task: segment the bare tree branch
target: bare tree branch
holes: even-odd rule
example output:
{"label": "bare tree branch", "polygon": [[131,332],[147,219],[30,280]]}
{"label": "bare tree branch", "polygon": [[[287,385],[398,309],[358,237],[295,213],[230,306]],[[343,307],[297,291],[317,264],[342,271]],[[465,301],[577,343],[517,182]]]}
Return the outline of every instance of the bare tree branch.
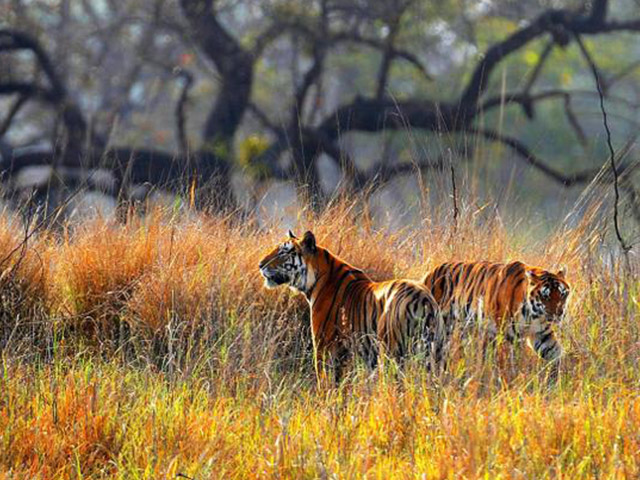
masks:
{"label": "bare tree branch", "polygon": [[545,12],[527,26],[517,31],[503,41],[491,46],[477,66],[469,83],[460,99],[461,108],[472,111],[482,95],[488,87],[488,81],[495,66],[503,59],[538,37],[550,33],[554,42],[563,47],[569,43],[574,35],[589,35],[617,31],[640,31],[640,19],[622,22],[618,21],[605,21],[604,16],[607,6],[607,0],[599,0],[595,5],[591,16],[584,16],[568,10],[556,10],[552,9]]}
{"label": "bare tree branch", "polygon": [[11,95],[19,95],[28,99],[32,98],[56,105],[60,99],[52,92],[50,90],[32,83],[20,82],[11,82],[0,83],[0,95],[4,96]]}
{"label": "bare tree branch", "polygon": [[591,11],[590,20],[595,23],[604,23],[607,13],[608,5],[608,0],[593,0]]}
{"label": "bare tree branch", "polygon": [[581,183],[585,183],[590,181],[597,175],[600,170],[599,168],[587,170],[567,175],[547,165],[520,141],[512,137],[503,135],[495,131],[489,129],[469,128],[467,132],[481,135],[489,140],[501,143],[509,147],[521,158],[548,177],[566,187]]}
{"label": "bare tree branch", "polygon": [[564,96],[564,105],[565,115],[569,124],[574,131],[578,140],[582,146],[586,146],[588,142],[585,132],[580,124],[578,119],[573,110],[571,102],[571,95],[568,94]]}
{"label": "bare tree branch", "polygon": [[[13,94],[18,94],[29,97],[36,97],[56,106],[60,111],[68,134],[67,145],[67,158],[74,163],[80,162],[81,158],[80,148],[84,145],[88,130],[86,121],[79,107],[70,98],[66,88],[56,71],[50,58],[36,39],[26,33],[8,29],[0,30],[0,51],[30,50],[35,56],[40,67],[46,75],[49,87],[38,86],[34,83],[18,82],[6,82],[0,85],[0,95]],[[97,138],[91,141],[100,141]]]}
{"label": "bare tree branch", "polygon": [[632,63],[624,68],[619,72],[608,79],[608,87],[610,88],[616,83],[622,80],[622,79],[636,71],[640,66],[640,60]]}
{"label": "bare tree branch", "polygon": [[4,136],[10,127],[13,120],[22,108],[27,102],[30,96],[24,95],[20,95],[10,108],[5,118],[0,125],[0,139]]}
{"label": "bare tree branch", "polygon": [[327,36],[323,36],[308,25],[293,18],[288,17],[284,18],[277,17],[272,25],[259,35],[251,52],[255,59],[259,57],[272,42],[286,32],[295,32],[307,38],[310,43],[315,44],[325,43],[326,48],[343,43],[349,43],[367,46],[382,52],[389,50],[390,57],[402,59],[415,67],[426,80],[432,81],[433,79],[417,55],[404,49],[393,46],[389,49],[387,42],[374,38],[366,37],[355,31],[327,32]]}
{"label": "bare tree branch", "polygon": [[543,69],[545,63],[552,51],[554,46],[554,42],[550,41],[546,43],[546,44],[542,52],[539,57],[538,61],[535,67],[527,81],[523,89],[524,92],[529,93],[534,85]]}
{"label": "bare tree branch", "polygon": [[253,102],[249,102],[248,106],[248,110],[254,115],[263,126],[265,128],[275,135],[279,136],[283,134],[283,129],[275,125],[264,111],[257,105]]}
{"label": "bare tree branch", "polygon": [[[376,99],[381,99],[384,95],[384,93],[388,80],[394,57],[394,51],[395,41],[399,30],[401,18],[404,12],[402,9],[394,8],[391,17],[387,23],[389,31],[385,42],[377,78],[377,87],[375,95]],[[394,3],[393,7],[397,7],[397,3]]]}
{"label": "bare tree branch", "polygon": [[535,104],[540,101],[559,97],[563,97],[565,115],[569,124],[574,131],[579,141],[583,146],[587,144],[587,138],[573,110],[571,103],[572,94],[577,93],[568,91],[552,89],[531,95],[526,92],[522,93],[508,93],[503,97],[494,97],[487,100],[483,103],[481,109],[487,111],[503,103],[510,104],[520,104],[529,119],[535,118]]}
{"label": "bare tree branch", "polygon": [[310,88],[318,81],[322,73],[326,53],[326,49],[321,46],[313,45],[313,64],[305,74],[301,83],[296,90],[294,97],[294,102],[291,115],[293,121],[301,121],[303,113],[302,111],[304,103]]}
{"label": "bare tree branch", "polygon": [[0,31],[0,51],[13,50],[29,50],[33,52],[36,57],[50,84],[53,94],[62,97],[67,95],[66,89],[59,77],[48,55],[37,40],[28,34],[20,31],[6,29]]}
{"label": "bare tree branch", "polygon": [[[387,48],[386,44],[378,39],[365,37],[355,32],[342,32],[334,35],[331,38],[331,42],[336,44],[341,43],[352,43],[364,45],[384,52]],[[433,77],[427,70],[420,60],[415,54],[400,48],[394,46],[391,47],[389,52],[392,57],[404,60],[416,68],[427,81],[432,81]]]}
{"label": "bare tree branch", "polygon": [[182,80],[182,87],[179,99],[176,105],[175,111],[176,123],[176,130],[178,142],[183,158],[188,159],[190,155],[190,151],[187,132],[186,134],[186,109],[189,98],[189,92],[193,84],[193,75],[185,69],[177,69],[174,74]]}

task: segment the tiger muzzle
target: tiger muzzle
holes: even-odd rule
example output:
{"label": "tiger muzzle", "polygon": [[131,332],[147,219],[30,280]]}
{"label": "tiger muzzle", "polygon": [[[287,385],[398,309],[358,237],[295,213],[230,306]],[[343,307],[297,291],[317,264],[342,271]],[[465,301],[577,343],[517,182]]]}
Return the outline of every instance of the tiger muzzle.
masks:
{"label": "tiger muzzle", "polygon": [[261,267],[260,271],[262,275],[269,283],[277,285],[287,284],[289,280],[287,276],[279,272],[270,271]]}

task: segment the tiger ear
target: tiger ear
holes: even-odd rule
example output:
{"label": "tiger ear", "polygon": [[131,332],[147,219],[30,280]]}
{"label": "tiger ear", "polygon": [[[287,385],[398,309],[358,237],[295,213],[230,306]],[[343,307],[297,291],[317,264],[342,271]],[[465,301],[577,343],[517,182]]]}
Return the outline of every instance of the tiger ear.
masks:
{"label": "tiger ear", "polygon": [[564,279],[566,275],[567,271],[567,266],[563,264],[556,274],[559,278]]}
{"label": "tiger ear", "polygon": [[288,230],[288,237],[291,239],[297,239],[297,238],[294,233],[290,230]]}
{"label": "tiger ear", "polygon": [[302,240],[302,244],[303,248],[306,253],[316,253],[317,249],[315,235],[310,231],[306,231],[304,235]]}
{"label": "tiger ear", "polygon": [[526,269],[525,272],[525,274],[530,284],[531,283],[532,284],[537,283],[538,279],[538,276],[535,271],[530,269]]}

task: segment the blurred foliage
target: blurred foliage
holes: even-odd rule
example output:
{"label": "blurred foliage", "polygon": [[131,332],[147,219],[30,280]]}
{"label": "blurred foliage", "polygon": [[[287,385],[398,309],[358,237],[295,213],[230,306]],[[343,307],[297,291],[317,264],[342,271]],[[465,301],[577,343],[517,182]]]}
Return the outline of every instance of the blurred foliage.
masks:
{"label": "blurred foliage", "polygon": [[257,134],[251,134],[241,141],[237,148],[237,158],[240,167],[251,175],[257,178],[264,178],[268,176],[269,171],[266,165],[261,164],[256,161],[257,157],[265,151],[269,147],[270,143],[269,139],[266,136]]}
{"label": "blurred foliage", "polygon": [[[302,113],[306,123],[316,125],[339,106],[358,96],[372,96],[376,89],[383,48],[393,34],[395,48],[412,53],[430,78],[404,58],[393,62],[384,92],[397,100],[424,99],[447,102],[459,96],[488,47],[504,39],[548,8],[581,8],[587,4],[577,0],[489,0],[481,2],[466,0],[329,0],[324,7],[331,9],[325,27],[322,23],[323,0],[230,0],[214,2],[221,22],[246,50],[259,46],[251,99],[277,129],[287,125],[292,114],[294,93],[313,64],[314,46],[311,40],[353,35],[368,41],[342,41],[329,46],[323,73],[311,89]],[[220,87],[218,73],[194,40],[177,2],[162,0],[83,1],[63,0],[17,0],[0,4],[0,26],[26,30],[39,38],[52,56],[74,99],[82,106],[93,128],[115,144],[178,151],[174,109],[182,90],[174,74],[176,67],[187,71],[195,78],[187,106],[187,133],[195,146]],[[589,142],[581,146],[564,113],[562,99],[549,99],[535,105],[535,119],[528,119],[517,104],[491,112],[478,121],[478,125],[494,128],[521,140],[552,165],[567,171],[600,165],[606,158],[594,82],[575,42],[564,49],[554,47],[531,93],[558,88],[577,92],[571,104]],[[247,111],[233,151],[226,143],[204,148],[235,162],[242,170],[263,179],[266,167],[250,164],[274,137],[274,129]],[[612,87],[607,101],[616,143],[638,128],[640,97],[640,68],[629,72]],[[584,39],[605,78],[610,79],[640,59],[640,43],[635,35],[618,33]],[[548,38],[532,42],[503,61],[492,76],[486,97],[519,91],[536,67]],[[31,104],[21,112],[6,137],[14,146],[53,145],[58,117],[45,112],[40,104]],[[414,151],[427,148],[437,150],[448,148],[438,137],[415,131],[413,146],[403,133],[380,133],[381,144],[398,137],[390,162],[414,156]],[[0,78],[38,77],[31,55],[0,55]],[[609,18],[625,19],[640,15],[640,9],[634,0],[611,0]],[[369,164],[372,159],[365,149],[349,151],[357,164]],[[488,170],[511,172],[513,162],[484,162]],[[507,149],[498,148],[499,155],[518,162]],[[534,183],[525,187],[535,196],[539,190]],[[0,112],[10,104],[0,97]]]}

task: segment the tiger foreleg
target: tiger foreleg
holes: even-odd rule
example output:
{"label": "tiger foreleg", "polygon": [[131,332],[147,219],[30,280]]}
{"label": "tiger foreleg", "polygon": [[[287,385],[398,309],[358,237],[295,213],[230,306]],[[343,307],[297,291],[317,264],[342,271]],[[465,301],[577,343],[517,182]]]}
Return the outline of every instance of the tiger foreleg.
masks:
{"label": "tiger foreleg", "polygon": [[533,339],[533,348],[540,357],[548,363],[548,380],[550,384],[555,384],[558,378],[559,373],[560,361],[562,354],[562,348],[555,337],[553,330],[549,327],[547,327],[536,333]]}
{"label": "tiger foreleg", "polygon": [[428,326],[425,342],[426,346],[426,358],[429,371],[440,374],[446,370],[446,357],[449,346],[449,340],[452,333],[451,323],[447,321],[439,311],[428,318]]}

